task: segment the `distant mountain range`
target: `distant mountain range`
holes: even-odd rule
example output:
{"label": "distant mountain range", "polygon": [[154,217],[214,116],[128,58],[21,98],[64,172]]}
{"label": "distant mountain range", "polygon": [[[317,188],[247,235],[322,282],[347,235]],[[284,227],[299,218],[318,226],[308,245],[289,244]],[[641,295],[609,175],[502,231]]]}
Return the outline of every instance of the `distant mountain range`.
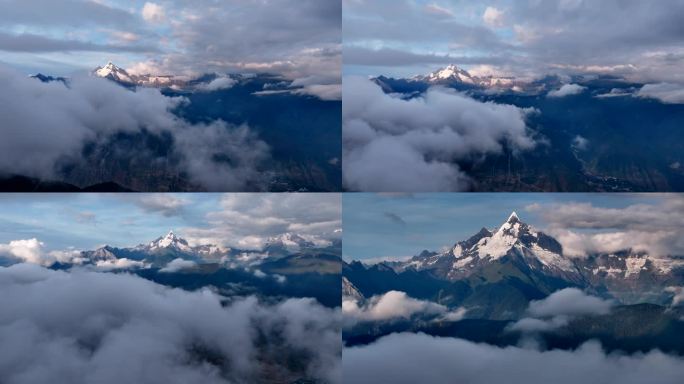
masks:
{"label": "distant mountain range", "polygon": [[[297,234],[287,233],[269,238],[263,248],[259,250],[252,250],[229,248],[212,244],[190,245],[187,240],[170,231],[166,234],[148,243],[126,248],[120,248],[106,245],[93,250],[81,251],[80,257],[74,258],[73,265],[118,265],[126,266],[126,261],[134,261],[130,265],[130,269],[145,268],[164,268],[177,259],[193,263],[185,263],[187,269],[191,269],[204,264],[215,264],[219,267],[224,266],[231,268],[251,268],[269,264],[282,259],[293,260],[306,256],[314,263],[319,257],[327,255],[338,256],[340,245],[339,240],[332,241],[307,239]],[[329,273],[329,269],[323,266],[320,273]],[[319,260],[330,260],[330,257],[323,257]]]}
{"label": "distant mountain range", "polygon": [[261,250],[242,250],[210,244],[192,245],[186,240],[172,231],[146,244],[123,248],[105,245],[94,250],[81,251],[69,261],[56,262],[49,268],[63,270],[78,268],[90,268],[102,271],[120,273],[133,273],[160,284],[191,290],[210,287],[230,297],[256,294],[263,298],[276,300],[285,297],[313,297],[322,304],[331,307],[339,307],[341,300],[339,288],[342,262],[341,257],[341,240],[326,241],[320,240],[313,241],[297,234],[287,233],[270,238]]}
{"label": "distant mountain range", "polygon": [[406,291],[410,296],[431,300],[450,307],[465,306],[472,316],[498,320],[515,319],[522,315],[531,300],[539,300],[558,290],[569,287],[577,287],[596,295],[614,299],[623,304],[651,303],[661,305],[668,305],[673,297],[666,287],[684,285],[684,257],[657,258],[627,249],[621,252],[588,254],[582,257],[567,257],[557,240],[523,222],[514,212],[497,230],[483,228],[475,235],[443,252],[424,251],[406,262],[386,262],[368,266],[357,261],[344,265],[343,274],[347,284],[342,288],[348,295],[368,297],[392,290]]}

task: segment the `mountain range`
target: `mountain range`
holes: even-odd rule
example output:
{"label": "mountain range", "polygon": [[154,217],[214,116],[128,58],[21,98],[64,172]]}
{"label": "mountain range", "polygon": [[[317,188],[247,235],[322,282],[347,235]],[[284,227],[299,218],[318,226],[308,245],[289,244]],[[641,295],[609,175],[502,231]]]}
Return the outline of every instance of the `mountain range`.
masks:
{"label": "mountain range", "polygon": [[[577,192],[649,192],[684,191],[684,133],[678,128],[684,119],[684,105],[664,103],[659,100],[641,97],[639,91],[645,84],[610,75],[583,75],[563,76],[555,74],[541,75],[536,78],[523,78],[492,76],[476,76],[453,64],[431,73],[407,78],[396,78],[381,76],[372,79],[387,94],[400,94],[405,99],[420,97],[429,89],[436,86],[461,92],[478,101],[512,105],[535,113],[525,115],[529,132],[540,144],[532,150],[518,151],[504,146],[503,153],[458,160],[459,168],[472,179],[471,191],[544,192],[566,191]],[[553,95],[563,87],[571,85],[578,91],[558,97]]]}
{"label": "mountain range", "polygon": [[673,298],[667,287],[684,285],[684,257],[676,255],[666,258],[658,258],[628,249],[613,253],[594,253],[572,258],[564,254],[562,246],[555,238],[522,222],[514,211],[500,227],[492,230],[485,228],[466,240],[457,242],[447,250],[440,252],[424,251],[405,262],[385,262],[369,266],[357,261],[345,265],[343,271],[347,286],[342,288],[346,293],[358,297],[369,297],[392,290],[405,291],[411,296],[429,300],[451,307],[463,306],[469,309],[470,316],[499,320],[515,319],[523,315],[530,301],[541,299],[558,290],[570,287],[576,287],[595,295],[612,299],[626,305],[645,303],[668,305]]}
{"label": "mountain range", "polygon": [[[231,268],[250,268],[263,265],[268,266],[276,261],[283,259],[291,261],[298,258],[309,257],[313,263],[317,260],[330,260],[327,256],[334,256],[339,250],[339,240],[332,241],[316,239],[308,239],[293,233],[286,233],[268,238],[261,250],[253,250],[229,248],[218,245],[210,244],[191,245],[187,240],[177,235],[172,230],[166,234],[148,243],[126,248],[122,248],[105,245],[94,250],[82,251],[73,264],[86,265],[102,265],[125,261],[134,261],[133,268],[148,268],[159,269],[167,267],[171,262],[178,259],[196,264],[185,263],[189,269],[206,264],[214,264]],[[328,273],[324,266],[322,273]]]}
{"label": "mountain range", "polygon": [[[368,344],[392,333],[422,333],[439,337],[452,337],[504,347],[532,341],[543,348],[573,350],[590,340],[599,341],[605,350],[633,353],[655,350],[684,355],[684,307],[674,300],[674,287],[684,286],[684,257],[658,258],[629,250],[612,253],[595,253],[574,257],[565,255],[561,244],[553,237],[523,222],[514,212],[498,229],[483,228],[475,235],[440,252],[424,251],[407,261],[397,262],[390,261],[369,265],[356,261],[344,264],[342,281],[343,309],[348,305],[354,319],[353,309],[373,307],[373,313],[402,313],[403,308],[426,308],[409,316],[350,322],[343,330],[343,339],[347,346]],[[547,299],[556,292],[578,289],[597,300],[604,300],[611,310],[552,317],[530,318],[532,303]],[[444,306],[449,313],[460,314],[455,317],[437,316],[429,310],[436,304]],[[396,303],[397,291],[424,302]],[[386,294],[395,290],[391,300]],[[567,301],[561,309],[567,310]]]}
{"label": "mountain range", "polygon": [[[247,126],[250,132],[268,147],[268,155],[258,166],[260,176],[257,182],[243,186],[245,191],[295,192],[327,192],[341,190],[341,102],[337,100],[326,100],[304,93],[301,86],[294,85],[292,80],[277,74],[227,74],[207,73],[194,78],[170,75],[136,75],[112,63],[91,70],[91,76],[101,77],[131,90],[154,87],[167,97],[183,97],[186,101],[170,112],[189,123],[197,125],[220,120],[233,127]],[[77,192],[81,191],[116,192],[142,191],[153,192],[173,191],[182,192],[206,191],[210,187],[194,180],[179,164],[176,138],[165,134],[156,134],[142,128],[139,132],[116,132],[97,140],[87,141],[76,155],[56,162],[54,173],[50,179],[12,172],[0,174],[0,191],[13,192]],[[59,81],[69,86],[70,78],[60,78],[40,73],[32,76],[36,81],[49,82]],[[216,163],[228,161],[217,156]]]}
{"label": "mountain range", "polygon": [[277,300],[289,297],[314,298],[324,305],[337,308],[340,304],[341,243],[339,239],[330,241],[306,238],[297,234],[287,233],[269,238],[261,250],[242,250],[211,244],[192,245],[185,239],[171,231],[146,244],[123,248],[105,245],[93,250],[79,251],[70,258],[50,265],[51,269],[66,270],[77,268],[85,268],[117,273],[132,273],[163,285],[190,290],[210,287],[229,297],[257,295],[266,300]]}

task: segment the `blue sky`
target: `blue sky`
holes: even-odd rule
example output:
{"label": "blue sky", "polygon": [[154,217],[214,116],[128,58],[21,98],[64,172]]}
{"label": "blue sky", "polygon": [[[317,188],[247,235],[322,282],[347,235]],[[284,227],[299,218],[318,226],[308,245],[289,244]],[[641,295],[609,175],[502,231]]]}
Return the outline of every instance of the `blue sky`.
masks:
{"label": "blue sky", "polygon": [[203,216],[212,209],[216,209],[220,195],[214,194],[195,194],[169,195],[168,198],[181,199],[191,205],[192,209],[185,209],[169,216],[165,216],[161,207],[156,210],[151,206],[147,207],[139,201],[140,196],[120,194],[38,194],[34,195],[2,194],[0,198],[0,243],[6,243],[12,240],[34,238],[41,239],[50,250],[60,250],[72,247],[80,249],[89,249],[104,244],[116,246],[129,246],[147,242],[165,234],[170,230],[181,231],[187,227],[200,227],[206,224]]}
{"label": "blue sky", "polygon": [[0,194],[0,244],[6,244],[14,240],[22,240],[35,238],[44,243],[46,250],[91,249],[104,244],[121,247],[127,247],[149,242],[171,230],[195,244],[213,244],[242,249],[259,249],[268,238],[289,232],[324,239],[338,238],[341,225],[340,209],[340,195],[335,193],[317,194],[240,193],[226,194],[203,193],[163,194],[137,194]]}
{"label": "blue sky", "polygon": [[[436,251],[445,246],[450,246],[475,234],[483,227],[498,228],[514,210],[522,220],[542,230],[546,229],[550,222],[561,218],[554,218],[554,210],[567,207],[574,203],[585,203],[595,209],[590,213],[595,216],[605,214],[595,208],[616,208],[620,210],[645,204],[654,206],[653,213],[661,209],[666,197],[658,195],[602,194],[489,194],[485,193],[401,194],[394,195],[355,193],[343,195],[343,224],[344,232],[343,253],[345,260],[360,259],[381,259],[411,256],[419,253],[424,249]],[[576,211],[588,211],[586,204]],[[563,217],[568,216],[567,209],[563,209]]]}

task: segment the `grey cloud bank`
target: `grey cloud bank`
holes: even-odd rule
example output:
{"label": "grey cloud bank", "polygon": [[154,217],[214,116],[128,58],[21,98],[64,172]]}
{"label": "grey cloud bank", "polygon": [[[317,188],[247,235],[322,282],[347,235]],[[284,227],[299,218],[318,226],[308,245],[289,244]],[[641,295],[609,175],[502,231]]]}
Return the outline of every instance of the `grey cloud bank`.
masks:
{"label": "grey cloud bank", "polygon": [[[234,127],[220,121],[192,124],[173,115],[172,110],[187,101],[181,97],[164,97],[158,90],[146,88],[131,91],[103,79],[87,77],[75,77],[66,85],[61,82],[44,83],[24,76],[13,70],[0,65],[0,113],[3,117],[4,138],[0,144],[0,172],[51,178],[58,173],[57,164],[79,163],[82,149],[86,143],[105,143],[110,136],[119,133],[136,133],[147,132],[157,135],[170,134],[174,141],[174,154],[177,167],[187,172],[193,181],[210,190],[239,190],[250,184],[259,184],[264,176],[258,169],[259,164],[269,158],[268,147],[245,126]],[[230,163],[213,161],[217,153],[231,159]]]}
{"label": "grey cloud bank", "polygon": [[646,382],[660,384],[674,384],[679,382],[684,374],[684,361],[679,357],[667,355],[657,351],[629,356],[616,354],[606,354],[596,342],[588,342],[573,351],[550,350],[544,351],[514,347],[501,348],[485,344],[478,344],[459,339],[433,337],[422,334],[395,334],[381,339],[372,345],[344,349],[343,370],[344,382],[361,384],[383,382],[402,384],[407,383],[426,382],[438,384],[450,384],[456,382],[465,382],[475,384],[485,384],[503,382],[528,383],[547,383],[572,384],[586,382],[597,382],[609,384],[636,384]]}
{"label": "grey cloud bank", "polygon": [[[547,0],[436,1],[428,4],[412,0],[382,0],[370,1],[344,1],[345,53],[348,49],[352,54],[345,58],[345,66],[381,65],[387,68],[403,64],[410,71],[441,63],[443,57],[452,57],[450,63],[462,65],[481,65],[492,64],[500,71],[514,72],[518,77],[556,72],[593,74],[598,73],[617,75],[644,82],[684,82],[681,70],[684,34],[679,26],[684,12],[684,4],[677,0],[646,2],[635,0],[584,1]],[[385,59],[391,54],[398,62],[392,63]],[[353,54],[358,50],[366,50],[366,55]],[[502,62],[497,62],[497,57],[506,57]]]}
{"label": "grey cloud bank", "polygon": [[[249,383],[258,379],[262,369],[258,357],[277,360],[279,354],[297,353],[305,356],[304,365],[298,373],[339,384],[341,341],[339,337],[339,312],[321,307],[308,299],[289,299],[274,305],[261,304],[254,298],[237,299],[224,307],[222,298],[208,290],[189,292],[163,287],[140,278],[125,274],[108,274],[80,271],[70,273],[53,271],[25,263],[7,268],[0,267],[0,341],[3,347],[0,353],[0,382],[11,384],[25,384],[49,382],[97,383],[185,383],[192,382],[215,383]],[[259,333],[268,335],[274,343],[266,351],[256,343]],[[291,375],[286,370],[281,375]]]}
{"label": "grey cloud bank", "polygon": [[344,79],[343,94],[343,166],[345,187],[353,190],[374,191],[455,191],[468,189],[469,179],[459,168],[456,161],[491,153],[501,153],[505,144],[516,150],[531,150],[537,143],[526,125],[525,118],[529,111],[512,106],[478,101],[465,95],[441,88],[433,88],[423,96],[408,100],[385,94],[379,86],[370,80],[351,76]]}

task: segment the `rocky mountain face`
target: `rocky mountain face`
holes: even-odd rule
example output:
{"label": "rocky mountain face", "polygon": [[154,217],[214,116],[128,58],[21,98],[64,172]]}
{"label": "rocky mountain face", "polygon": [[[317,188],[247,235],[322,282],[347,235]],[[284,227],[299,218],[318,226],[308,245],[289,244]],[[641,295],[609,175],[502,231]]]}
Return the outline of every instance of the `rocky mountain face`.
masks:
{"label": "rocky mountain face", "polygon": [[684,282],[684,259],[674,257],[665,259],[626,250],[622,252],[586,255],[582,257],[569,257],[564,254],[561,244],[554,238],[521,221],[515,212],[497,229],[491,230],[484,228],[465,241],[460,241],[444,252],[425,251],[405,262],[382,263],[374,266],[366,266],[357,262],[345,265],[343,273],[350,285],[359,288],[361,296],[367,297],[391,290],[402,290],[415,297],[432,300],[450,306],[464,305],[472,307],[484,317],[500,319],[513,318],[524,311],[530,300],[538,300],[557,290],[568,287],[577,287],[600,296],[612,298],[623,304],[643,303],[666,304],[672,299],[665,289],[670,286],[681,286]]}

